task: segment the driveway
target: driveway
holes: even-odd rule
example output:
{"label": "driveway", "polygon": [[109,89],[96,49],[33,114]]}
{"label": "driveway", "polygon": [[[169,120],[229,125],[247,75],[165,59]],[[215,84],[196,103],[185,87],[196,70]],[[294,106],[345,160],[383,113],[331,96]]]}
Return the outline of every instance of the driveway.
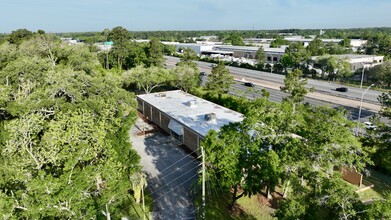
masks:
{"label": "driveway", "polygon": [[178,144],[172,137],[162,133],[158,130],[154,132],[147,133],[146,135],[139,135],[142,130],[150,131],[154,128],[152,125],[145,122],[140,118],[138,118],[135,126],[133,126],[130,132],[131,141],[134,148],[141,157],[141,164],[143,167],[143,172],[147,174],[148,185],[148,189],[151,193],[154,199],[154,208],[153,219],[195,219],[197,212],[193,202],[190,192],[197,183],[199,166],[195,159],[178,146]]}

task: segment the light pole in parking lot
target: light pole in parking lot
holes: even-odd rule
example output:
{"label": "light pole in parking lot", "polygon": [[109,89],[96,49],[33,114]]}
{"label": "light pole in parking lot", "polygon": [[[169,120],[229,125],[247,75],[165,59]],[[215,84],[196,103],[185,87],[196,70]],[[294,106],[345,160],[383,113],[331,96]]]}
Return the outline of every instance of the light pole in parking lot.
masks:
{"label": "light pole in parking lot", "polygon": [[362,106],[363,98],[365,94],[374,84],[371,84],[362,94],[361,98],[359,111],[358,118],[358,122],[360,123],[361,114]]}

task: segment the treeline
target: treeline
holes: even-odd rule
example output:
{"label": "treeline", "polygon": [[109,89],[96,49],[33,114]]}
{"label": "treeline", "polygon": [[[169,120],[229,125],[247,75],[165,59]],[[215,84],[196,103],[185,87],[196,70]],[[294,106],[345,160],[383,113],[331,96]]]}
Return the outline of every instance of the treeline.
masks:
{"label": "treeline", "polygon": [[[311,35],[319,35],[321,29],[283,29],[281,30],[212,30],[176,31],[129,31],[129,39],[147,39],[156,38],[162,41],[185,41],[191,38],[198,38],[202,36],[217,36],[217,40],[223,41],[233,34],[240,36],[242,38],[275,38],[282,35],[300,35],[308,38]],[[375,28],[363,28],[341,29],[322,29],[324,32],[321,37],[324,38],[334,38],[343,39],[347,38],[352,39],[361,39],[368,40],[372,43],[380,42],[386,36],[391,36],[391,28],[387,27],[377,27]],[[78,32],[58,33],[54,34],[60,37],[69,37],[87,42],[88,43],[102,42],[106,40],[102,33],[109,31],[109,29],[106,29],[99,32]],[[6,34],[1,34],[0,39],[5,39],[8,35]]]}
{"label": "treeline", "polygon": [[[324,31],[322,38],[337,38],[342,39],[346,38],[357,39],[371,39],[371,36],[382,34],[383,35],[391,35],[391,27],[377,27],[375,28],[363,28],[341,29],[293,29],[271,30],[205,30],[183,31],[178,30],[176,31],[129,31],[133,39],[145,39],[156,38],[167,41],[179,41],[180,39],[184,39],[192,37],[211,36],[218,36],[221,40],[234,32],[243,38],[274,38],[280,35],[299,35],[303,36],[318,35],[320,34],[320,30]],[[56,35],[63,37],[72,37],[77,38],[98,36],[100,32],[73,32],[69,33],[57,33]]]}

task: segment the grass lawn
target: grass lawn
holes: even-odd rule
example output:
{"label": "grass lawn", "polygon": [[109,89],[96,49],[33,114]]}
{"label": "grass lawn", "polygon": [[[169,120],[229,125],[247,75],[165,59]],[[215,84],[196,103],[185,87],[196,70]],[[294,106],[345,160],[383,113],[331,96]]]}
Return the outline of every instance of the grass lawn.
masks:
{"label": "grass lawn", "polygon": [[247,197],[243,197],[238,200],[238,204],[242,207],[246,207],[244,209],[247,214],[256,218],[256,219],[263,220],[272,220],[277,218],[272,217],[272,214],[273,210],[267,206],[258,201],[258,196],[252,196],[251,198]]}
{"label": "grass lawn", "polygon": [[[130,219],[143,219],[143,217],[142,200],[138,205],[135,201],[134,197],[130,195],[127,195],[127,201],[123,206],[122,212],[121,212],[123,216],[127,216]],[[145,200],[146,218],[144,219],[149,219],[149,217],[148,213],[153,211],[153,199],[151,195],[148,191],[145,191]]]}
{"label": "grass lawn", "polygon": [[237,203],[232,211],[229,210],[230,197],[228,196],[218,195],[214,194],[212,198],[212,196],[207,197],[206,202],[206,219],[213,219],[236,220],[242,219],[247,220],[268,220],[277,219],[272,217],[272,209],[258,201],[258,196],[247,197],[243,197],[237,200]]}
{"label": "grass lawn", "polygon": [[364,201],[367,201],[372,199],[376,199],[383,198],[387,192],[391,192],[391,176],[386,175],[378,171],[374,170],[370,170],[371,176],[363,178],[363,184],[366,186],[373,184],[375,186],[374,187],[359,193],[360,198]]}

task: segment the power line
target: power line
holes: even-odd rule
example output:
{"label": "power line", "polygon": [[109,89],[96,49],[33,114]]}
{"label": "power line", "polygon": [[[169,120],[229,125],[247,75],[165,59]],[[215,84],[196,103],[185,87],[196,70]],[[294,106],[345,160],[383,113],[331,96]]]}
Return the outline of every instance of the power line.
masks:
{"label": "power line", "polygon": [[[176,172],[177,172],[178,169],[176,169],[169,172],[169,173],[165,175],[161,178],[158,180],[151,180],[151,182],[157,182],[163,180],[172,174]],[[183,168],[183,167],[188,165],[189,164],[194,162],[192,161],[189,162],[185,164],[180,167],[179,168],[179,169]],[[161,171],[159,172],[161,173],[165,171],[163,170]],[[197,167],[200,165],[195,166]]]}
{"label": "power line", "polygon": [[[151,205],[154,201],[156,201],[165,196],[173,190],[179,187],[186,182],[190,180],[198,174],[194,174],[193,176],[182,182],[182,183],[171,189],[167,192],[155,199],[153,199],[155,200],[147,204],[147,206]],[[132,204],[130,205],[125,207],[119,211],[121,212],[130,207],[131,206],[132,206]],[[190,213],[193,213],[199,208],[197,208]],[[99,208],[98,212],[100,210]],[[192,219],[194,218],[189,218]]]}
{"label": "power line", "polygon": [[[166,170],[170,168],[184,159],[188,157],[190,157],[192,160],[189,162],[181,166],[182,167],[194,162],[195,161],[191,161],[195,158],[190,155],[196,151],[197,150],[195,150],[187,154],[179,160],[167,167],[161,171],[159,172],[163,172]],[[153,191],[154,192],[149,192],[152,194],[156,192],[158,190],[179,178],[185,174],[198,167],[200,165],[198,165],[193,168],[180,175],[180,176]],[[88,212],[84,215],[79,218],[80,219],[81,219],[95,212],[98,212],[104,209],[106,205],[103,205],[97,209],[93,210],[95,211]],[[170,175],[175,172],[177,171],[175,169],[168,174],[161,178],[164,178]],[[127,194],[124,195],[119,197],[118,196],[117,201],[118,201],[126,196]],[[192,179],[193,177],[198,174],[196,174],[191,177]],[[176,188],[181,185],[181,184],[176,187],[174,188]],[[188,181],[187,179],[185,182]],[[152,182],[154,182],[153,180]],[[150,205],[149,203],[148,205]]]}
{"label": "power line", "polygon": [[[183,184],[190,180],[194,177],[198,175],[199,174],[194,174],[193,176],[182,182],[182,183],[175,187],[171,189],[167,192],[155,199],[156,200],[158,200],[169,193],[173,190],[179,187]],[[148,204],[147,205],[153,204],[152,203],[152,202]]]}
{"label": "power line", "polygon": [[[159,187],[152,192],[149,192],[152,194],[164,187],[169,185],[169,184],[173,182],[184,175],[193,170],[194,170],[194,168],[198,168],[198,166],[195,167],[191,169],[180,175],[174,179],[169,182],[164,184],[164,185]],[[194,177],[196,175],[198,175],[197,172],[196,174],[191,177]]]}

